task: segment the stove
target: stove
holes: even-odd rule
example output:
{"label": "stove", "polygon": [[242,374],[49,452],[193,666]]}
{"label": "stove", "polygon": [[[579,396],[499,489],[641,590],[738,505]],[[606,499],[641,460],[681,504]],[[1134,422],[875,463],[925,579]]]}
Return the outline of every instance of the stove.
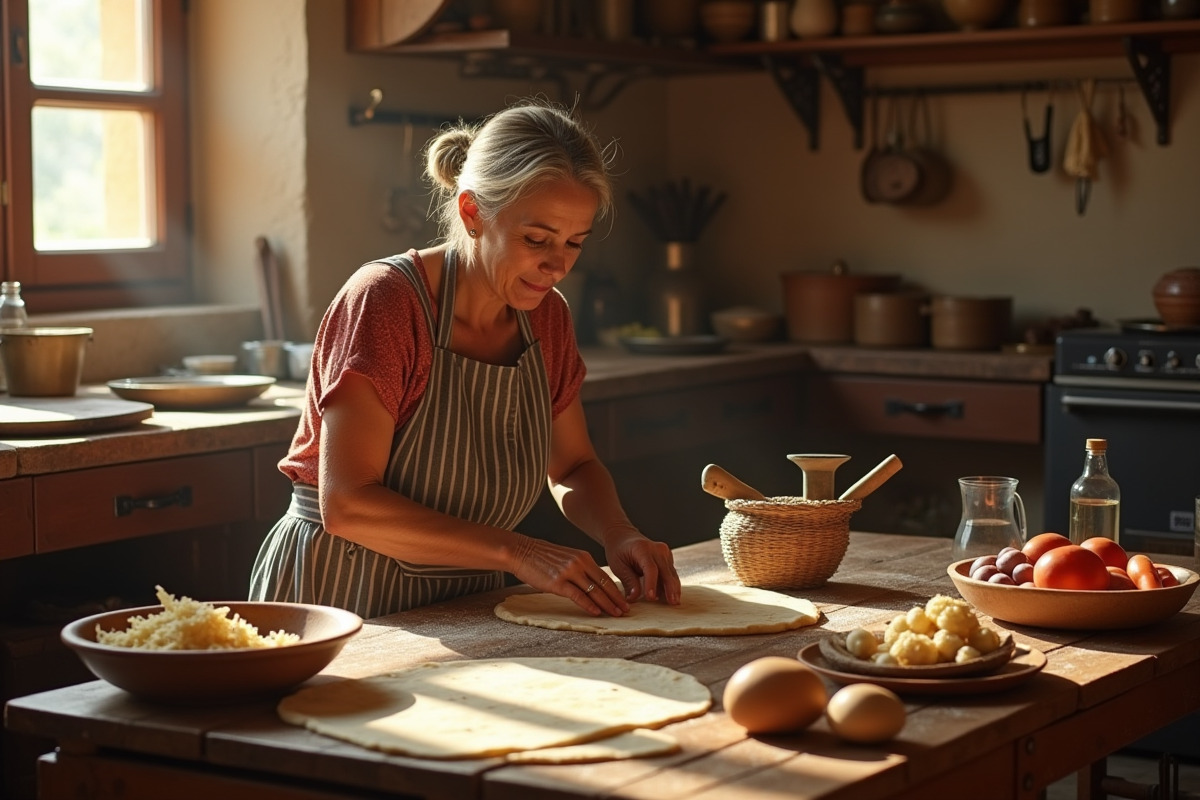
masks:
{"label": "stove", "polygon": [[1170,330],[1149,321],[1144,323],[1129,323],[1118,329],[1097,328],[1066,331],[1060,334],[1056,343],[1054,383],[1065,386],[1094,386],[1127,387],[1155,390],[1194,392],[1200,391],[1200,330]]}
{"label": "stove", "polygon": [[[1082,471],[1086,438],[1107,438],[1110,472],[1121,489],[1120,543],[1129,553],[1165,553],[1195,557],[1191,569],[1200,569],[1200,531],[1195,516],[1200,490],[1200,329],[1168,330],[1153,320],[1112,329],[1077,329],[1061,332],[1056,342],[1054,376],[1045,394],[1045,530],[1067,532],[1070,486]],[[1131,749],[1170,753],[1200,760],[1200,714],[1194,714],[1134,744]]]}

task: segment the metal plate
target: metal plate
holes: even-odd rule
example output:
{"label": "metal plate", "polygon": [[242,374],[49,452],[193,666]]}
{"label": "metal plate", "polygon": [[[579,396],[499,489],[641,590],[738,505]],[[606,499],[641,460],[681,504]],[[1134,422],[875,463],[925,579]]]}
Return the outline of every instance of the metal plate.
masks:
{"label": "metal plate", "polygon": [[692,336],[631,337],[620,337],[619,342],[632,353],[661,355],[707,354],[722,351],[730,342],[730,338],[713,335],[694,335]]}
{"label": "metal plate", "polygon": [[259,396],[277,381],[273,377],[250,375],[213,375],[209,376],[168,376],[119,379],[107,382],[108,387],[121,398],[152,403],[158,409],[205,409],[240,406]]}

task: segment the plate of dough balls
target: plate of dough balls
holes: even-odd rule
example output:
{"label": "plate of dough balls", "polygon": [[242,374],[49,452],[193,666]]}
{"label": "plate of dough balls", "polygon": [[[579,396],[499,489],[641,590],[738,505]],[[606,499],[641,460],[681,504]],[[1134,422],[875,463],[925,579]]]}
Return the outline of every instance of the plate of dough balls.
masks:
{"label": "plate of dough balls", "polygon": [[1011,633],[999,631],[980,622],[973,607],[964,600],[944,595],[935,595],[923,605],[917,605],[891,619],[881,631],[860,628],[844,633],[834,633],[819,642],[820,653],[831,666],[849,672],[871,676],[917,678],[943,678],[982,675],[1002,668],[1013,657],[1014,643]]}

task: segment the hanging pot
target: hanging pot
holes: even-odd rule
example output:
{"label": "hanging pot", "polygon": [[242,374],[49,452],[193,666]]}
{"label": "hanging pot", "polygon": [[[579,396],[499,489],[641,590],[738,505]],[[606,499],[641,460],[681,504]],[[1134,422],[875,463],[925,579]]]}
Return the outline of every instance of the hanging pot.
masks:
{"label": "hanging pot", "polygon": [[918,163],[905,150],[905,136],[899,116],[896,98],[889,99],[886,144],[883,149],[873,147],[862,167],[861,186],[864,198],[870,203],[902,203],[918,191],[921,177]]}
{"label": "hanging pot", "polygon": [[948,195],[952,182],[952,171],[949,163],[944,156],[932,147],[932,125],[926,95],[918,93],[914,98],[910,111],[907,139],[909,146],[905,153],[916,165],[918,176],[917,187],[902,200],[903,204],[924,206],[938,203]]}

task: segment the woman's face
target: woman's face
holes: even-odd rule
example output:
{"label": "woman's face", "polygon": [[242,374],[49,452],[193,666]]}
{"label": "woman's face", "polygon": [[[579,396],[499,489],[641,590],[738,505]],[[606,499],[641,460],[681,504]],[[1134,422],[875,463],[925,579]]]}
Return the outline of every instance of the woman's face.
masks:
{"label": "woman's face", "polygon": [[491,221],[481,221],[479,263],[497,297],[512,308],[528,311],[538,306],[552,288],[568,274],[580,254],[583,242],[590,235],[599,200],[593,191],[575,181],[560,180],[545,183],[502,211]]}

